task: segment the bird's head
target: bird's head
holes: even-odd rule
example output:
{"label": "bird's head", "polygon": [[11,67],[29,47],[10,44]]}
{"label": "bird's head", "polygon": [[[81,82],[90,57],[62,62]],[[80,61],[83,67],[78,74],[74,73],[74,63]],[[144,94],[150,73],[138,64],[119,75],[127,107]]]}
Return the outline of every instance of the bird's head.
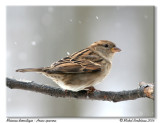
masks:
{"label": "bird's head", "polygon": [[99,54],[99,55],[104,57],[110,60],[111,60],[113,56],[116,52],[120,52],[122,50],[117,47],[116,46],[113,42],[106,40],[101,40],[96,42],[95,42],[88,47],[90,48]]}

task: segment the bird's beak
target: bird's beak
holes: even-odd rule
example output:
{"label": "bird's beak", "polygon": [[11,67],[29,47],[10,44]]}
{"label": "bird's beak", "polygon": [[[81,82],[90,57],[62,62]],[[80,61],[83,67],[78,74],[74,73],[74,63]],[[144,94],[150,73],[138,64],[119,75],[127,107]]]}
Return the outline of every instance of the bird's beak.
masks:
{"label": "bird's beak", "polygon": [[120,52],[122,50],[116,47],[112,47],[114,48],[111,48],[111,50],[113,53],[118,52]]}

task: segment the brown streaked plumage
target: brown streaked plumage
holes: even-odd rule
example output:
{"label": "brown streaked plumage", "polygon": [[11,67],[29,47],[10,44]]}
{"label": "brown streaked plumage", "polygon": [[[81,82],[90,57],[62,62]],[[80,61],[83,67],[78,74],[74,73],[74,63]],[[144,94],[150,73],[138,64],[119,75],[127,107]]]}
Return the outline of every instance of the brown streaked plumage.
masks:
{"label": "brown streaked plumage", "polygon": [[64,58],[54,63],[49,67],[37,68],[33,68],[19,69],[15,71],[20,72],[36,72],[41,73],[46,76],[50,78],[54,81],[62,88],[67,90],[78,91],[91,87],[92,87],[102,81],[104,78],[109,72],[111,68],[112,62],[112,58],[114,54],[115,53],[121,51],[113,42],[105,40],[101,40],[92,44],[88,47],[82,50]]}

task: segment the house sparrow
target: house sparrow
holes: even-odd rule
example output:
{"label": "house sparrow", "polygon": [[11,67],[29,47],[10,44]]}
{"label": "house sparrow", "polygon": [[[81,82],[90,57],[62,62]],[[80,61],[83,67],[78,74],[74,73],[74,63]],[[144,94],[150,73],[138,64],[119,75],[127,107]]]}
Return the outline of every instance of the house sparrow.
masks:
{"label": "house sparrow", "polygon": [[95,90],[93,86],[101,82],[104,78],[109,72],[111,68],[112,62],[112,58],[115,53],[121,51],[113,42],[106,40],[101,40],[92,44],[88,47],[82,50],[64,58],[56,62],[55,62],[48,67],[38,68],[33,68],[19,69],[15,71],[18,72],[34,72],[41,73],[49,78],[50,78],[55,82],[62,88],[66,90],[77,91],[78,91],[86,89],[91,89]]}

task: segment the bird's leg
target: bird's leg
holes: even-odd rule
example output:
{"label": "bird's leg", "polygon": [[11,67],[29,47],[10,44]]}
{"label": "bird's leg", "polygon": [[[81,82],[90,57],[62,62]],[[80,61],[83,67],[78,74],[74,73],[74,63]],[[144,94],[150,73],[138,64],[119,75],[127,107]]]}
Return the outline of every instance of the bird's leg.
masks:
{"label": "bird's leg", "polygon": [[65,96],[67,96],[67,94],[68,90],[65,90]]}
{"label": "bird's leg", "polygon": [[87,89],[87,94],[92,93],[96,90],[93,86],[88,87],[84,88]]}

